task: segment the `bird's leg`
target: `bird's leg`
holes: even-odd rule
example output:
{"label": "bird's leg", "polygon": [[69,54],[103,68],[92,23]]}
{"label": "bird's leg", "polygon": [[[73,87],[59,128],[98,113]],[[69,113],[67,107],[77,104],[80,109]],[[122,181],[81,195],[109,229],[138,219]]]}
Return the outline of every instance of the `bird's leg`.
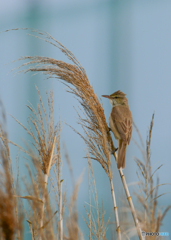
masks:
{"label": "bird's leg", "polygon": [[[115,148],[111,153],[113,155],[118,149],[119,148]],[[108,129],[107,133],[110,133],[108,132],[112,131],[110,127],[108,127]]]}

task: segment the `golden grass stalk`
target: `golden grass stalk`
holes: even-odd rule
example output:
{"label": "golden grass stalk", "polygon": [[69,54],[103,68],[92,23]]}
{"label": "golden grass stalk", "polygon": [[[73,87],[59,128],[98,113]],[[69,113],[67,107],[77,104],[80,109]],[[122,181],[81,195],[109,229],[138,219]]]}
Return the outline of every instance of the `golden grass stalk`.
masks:
{"label": "golden grass stalk", "polygon": [[1,145],[1,147],[0,151],[3,169],[3,172],[1,172],[1,177],[0,186],[1,184],[0,193],[0,234],[2,237],[2,239],[7,239],[12,240],[14,237],[16,228],[17,228],[15,220],[15,215],[14,211],[15,207],[15,202],[13,195],[13,191],[12,182],[9,165],[9,152],[8,145],[7,141],[5,144]]}
{"label": "golden grass stalk", "polygon": [[[68,63],[54,59],[46,57],[34,56],[23,57],[18,60],[29,60],[25,63],[19,67],[23,67],[31,64],[31,67],[23,72],[42,72],[49,75],[51,77],[55,77],[64,81],[65,84],[67,84],[69,91],[75,95],[83,108],[84,112],[84,118],[79,115],[81,125],[85,133],[85,137],[77,131],[77,133],[83,138],[87,145],[89,150],[91,159],[98,161],[101,165],[105,171],[109,178],[111,184],[112,180],[111,165],[111,152],[115,152],[115,148],[109,131],[108,130],[108,126],[105,118],[104,111],[100,103],[98,98],[95,94],[91,85],[90,84],[84,69],[72,53],[59,42],[47,33],[33,30],[31,32],[35,32],[39,35],[35,37],[42,39],[47,42],[58,48],[71,60],[73,64]],[[117,225],[116,227],[119,239],[121,239],[121,234],[120,230],[119,221],[116,204],[114,206],[115,211],[115,215],[117,215]],[[113,183],[111,186],[111,191],[113,199],[114,199]]]}
{"label": "golden grass stalk", "polygon": [[[149,130],[146,141],[146,148],[145,148],[143,143],[142,143],[140,134],[136,126],[135,127],[136,130],[139,136],[142,145],[138,145],[136,141],[136,143],[140,150],[142,154],[143,158],[143,160],[136,158],[136,162],[138,166],[138,170],[137,174],[139,181],[139,193],[138,190],[135,194],[138,200],[142,207],[142,211],[138,212],[138,217],[140,221],[143,231],[148,232],[159,232],[163,219],[168,211],[171,209],[171,205],[167,206],[163,212],[163,214],[158,204],[157,199],[161,196],[165,194],[158,195],[158,190],[160,186],[165,185],[168,183],[160,184],[159,183],[159,179],[157,176],[157,181],[155,186],[154,183],[154,174],[164,165],[162,164],[153,171],[152,172],[151,161],[151,149],[150,151],[151,141],[152,132],[154,121],[154,115],[153,113],[152,118]],[[153,236],[149,239],[155,239],[156,237],[157,236]]]}
{"label": "golden grass stalk", "polygon": [[[38,156],[38,160],[40,164],[37,166],[41,166],[41,169],[44,175],[44,183],[42,201],[43,201],[41,213],[40,218],[40,229],[43,229],[44,221],[45,199],[46,189],[50,170],[53,163],[52,161],[54,158],[54,152],[56,141],[56,137],[58,130],[57,126],[55,127],[54,128],[53,111],[53,94],[51,91],[50,96],[49,98],[48,96],[49,112],[49,123],[48,120],[47,113],[46,113],[40,94],[39,90],[37,88],[37,90],[39,97],[40,104],[38,104],[38,108],[37,113],[32,106],[28,106],[32,114],[28,119],[28,124],[29,124],[28,128],[24,127],[21,123],[17,121],[27,132],[32,138],[34,140],[33,145],[37,151],[39,155]],[[36,138],[34,133],[33,132],[31,124],[34,126],[34,130],[36,131],[38,138]],[[44,113],[46,125],[44,125],[43,113]],[[34,156],[33,160],[37,160]],[[40,234],[39,239],[42,239]]]}
{"label": "golden grass stalk", "polygon": [[[27,196],[19,196],[31,201],[30,205],[33,212],[33,216],[35,216],[35,221],[33,217],[32,220],[35,222],[32,222],[28,219],[31,230],[35,236],[39,233],[39,239],[43,239],[45,235],[49,230],[44,234],[43,232],[48,219],[45,223],[46,216],[48,212],[45,214],[45,209],[49,208],[49,218],[51,218],[51,210],[47,202],[48,201],[47,192],[47,186],[50,170],[53,164],[56,162],[57,156],[54,152],[59,150],[58,142],[60,142],[60,130],[61,132],[60,121],[58,125],[54,126],[53,111],[53,92],[50,92],[50,97],[47,93],[48,101],[49,114],[47,115],[39,90],[37,89],[38,94],[39,98],[40,104],[37,105],[37,112],[31,104],[27,107],[30,109],[31,113],[28,119],[28,127],[26,127],[19,122],[19,121],[15,119],[24,129],[32,138],[32,144],[35,150],[39,154],[35,155],[29,146],[29,150],[26,150],[20,147],[19,148],[23,151],[27,153],[31,157],[37,172],[37,175],[39,183],[35,181],[28,167],[30,177],[32,182],[32,188],[35,190]],[[30,190],[25,183],[28,193]],[[39,227],[37,226],[39,221]],[[37,133],[37,138],[35,137]],[[39,186],[39,189],[36,187]],[[36,133],[35,135],[34,130]],[[43,174],[43,176],[40,175]]]}
{"label": "golden grass stalk", "polygon": [[[14,197],[15,193],[15,182],[14,184],[12,165],[9,146],[8,145],[7,134],[4,127],[5,125],[6,118],[4,110],[2,110],[2,115],[4,123],[2,121],[0,124],[0,167],[1,165],[0,174],[1,178],[0,179],[0,235],[2,240],[8,239],[11,240],[15,238],[16,236],[18,240],[24,239],[23,238],[23,231],[22,220],[23,218],[21,213],[21,209],[19,210],[17,204],[18,206],[18,202],[16,198]],[[0,105],[2,104],[0,101]]]}

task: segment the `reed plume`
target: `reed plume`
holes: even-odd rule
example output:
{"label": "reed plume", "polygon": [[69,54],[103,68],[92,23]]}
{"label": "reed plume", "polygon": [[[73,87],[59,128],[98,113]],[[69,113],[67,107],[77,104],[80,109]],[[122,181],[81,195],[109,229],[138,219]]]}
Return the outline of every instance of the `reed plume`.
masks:
{"label": "reed plume", "polygon": [[52,240],[54,237],[53,232],[53,228],[51,224],[47,224],[53,216],[50,205],[49,200],[49,196],[47,192],[47,187],[50,170],[53,165],[60,157],[60,136],[61,126],[60,122],[56,125],[54,124],[53,111],[54,113],[53,104],[53,92],[47,93],[47,97],[48,103],[49,113],[46,112],[40,93],[37,87],[36,87],[38,94],[40,103],[37,106],[37,112],[31,104],[27,106],[31,113],[28,119],[28,127],[26,127],[14,118],[24,129],[32,138],[31,146],[28,146],[28,149],[21,148],[21,147],[13,143],[13,144],[17,146],[31,158],[35,168],[35,173],[32,172],[28,166],[28,170],[29,176],[31,180],[31,185],[25,184],[27,191],[29,195],[25,196],[15,196],[25,199],[29,200],[30,209],[30,213],[32,210],[32,214],[27,215],[27,220],[29,224],[31,232],[33,237],[39,236],[39,240],[46,239],[48,235]]}

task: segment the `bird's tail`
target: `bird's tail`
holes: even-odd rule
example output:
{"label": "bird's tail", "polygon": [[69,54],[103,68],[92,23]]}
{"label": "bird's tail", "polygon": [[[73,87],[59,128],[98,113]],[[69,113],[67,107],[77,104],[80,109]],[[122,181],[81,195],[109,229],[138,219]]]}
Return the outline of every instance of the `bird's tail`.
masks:
{"label": "bird's tail", "polygon": [[118,169],[122,167],[123,169],[125,168],[125,164],[126,156],[127,142],[126,144],[123,140],[119,140],[119,145],[118,154],[118,158],[117,165]]}

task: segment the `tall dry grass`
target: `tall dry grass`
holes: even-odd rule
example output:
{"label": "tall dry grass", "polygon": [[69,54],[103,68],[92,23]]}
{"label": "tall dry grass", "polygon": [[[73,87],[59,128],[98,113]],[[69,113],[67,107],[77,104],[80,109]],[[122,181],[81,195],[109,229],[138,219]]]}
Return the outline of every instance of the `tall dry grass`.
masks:
{"label": "tall dry grass", "polygon": [[[60,119],[58,124],[54,125],[53,110],[53,93],[48,94],[48,114],[44,105],[38,89],[39,103],[36,111],[32,105],[27,106],[30,110],[30,115],[28,118],[28,126],[26,127],[16,120],[32,138],[32,144],[26,148],[22,148],[9,140],[2,127],[0,132],[2,169],[3,180],[1,186],[2,195],[7,205],[2,206],[2,210],[0,214],[0,223],[1,239],[6,239],[8,233],[10,239],[15,239],[15,235],[21,240],[23,235],[21,216],[18,211],[18,204],[19,200],[28,201],[29,207],[29,211],[25,210],[26,218],[30,228],[32,239],[55,239],[59,240],[68,239],[73,240],[82,239],[85,237],[79,227],[78,214],[76,201],[78,196],[79,182],[75,184],[73,180],[74,189],[70,200],[67,205],[66,193],[63,191],[62,166],[62,159],[60,146],[61,126]],[[89,201],[88,210],[86,210],[88,220],[85,218],[89,231],[88,239],[107,239],[107,230],[109,222],[105,223],[104,218],[104,210],[99,207],[94,175],[92,165],[90,159],[99,162],[109,179],[109,186],[111,193],[115,218],[115,224],[112,228],[116,230],[116,235],[117,239],[123,239],[124,235],[120,232],[125,230],[119,221],[119,217],[114,189],[111,162],[111,155],[113,154],[117,162],[117,155],[115,149],[108,127],[102,106],[91,85],[84,69],[72,53],[60,43],[47,33],[32,30],[32,34],[35,33],[37,38],[46,41],[61,50],[72,63],[67,63],[62,61],[46,57],[34,56],[23,57],[19,59],[27,61],[19,67],[31,66],[23,72],[41,72],[51,77],[57,78],[67,85],[70,93],[74,94],[82,107],[83,115],[78,114],[81,125],[84,131],[84,135],[74,129],[85,142],[88,149],[88,153],[87,157],[89,165]],[[137,162],[144,180],[138,183],[143,190],[145,195],[137,194],[137,198],[144,209],[140,211],[135,208],[122,170],[120,168],[119,172],[134,221],[136,231],[140,239],[144,239],[140,231],[159,230],[166,213],[170,208],[169,205],[162,215],[156,215],[157,203],[157,192],[158,186],[154,188],[153,181],[153,173],[151,172],[150,151],[151,136],[153,121],[152,121],[147,142],[145,164],[137,158]],[[15,191],[10,154],[9,143],[13,144],[30,157],[34,167],[34,171],[27,167],[30,180],[30,184],[25,181],[25,188],[27,191],[28,195],[17,195]],[[51,185],[55,196],[55,209],[52,205],[51,196],[51,192],[49,192],[48,185]],[[94,215],[91,204],[92,188],[94,193],[96,214]],[[55,173],[55,179],[51,178],[52,167]],[[68,205],[68,214],[65,210]],[[145,208],[145,216],[143,213]],[[150,230],[147,226],[151,226]]]}
{"label": "tall dry grass", "polygon": [[[136,162],[138,167],[137,176],[139,181],[138,184],[139,188],[135,194],[140,206],[138,213],[138,217],[142,227],[143,232],[159,232],[162,225],[163,220],[167,212],[171,209],[171,205],[167,206],[163,211],[161,208],[158,204],[158,198],[165,194],[165,193],[161,194],[157,194],[160,186],[169,184],[171,183],[165,183],[159,184],[159,176],[155,177],[156,173],[163,165],[163,164],[159,165],[156,169],[153,169],[151,163],[151,145],[152,133],[154,122],[154,115],[153,113],[146,141],[146,146],[144,146],[143,141],[136,125],[134,123],[134,126],[139,136],[140,142],[140,144],[136,143],[142,154],[142,161],[138,158],[135,159]],[[156,237],[155,236],[151,236],[146,239],[155,239]]]}
{"label": "tall dry grass", "polygon": [[[28,126],[26,127],[14,118],[32,138],[31,144],[23,148],[9,140],[7,136],[3,131],[1,126],[0,131],[1,147],[2,173],[3,179],[0,190],[1,192],[0,207],[2,206],[0,214],[1,221],[0,230],[2,233],[0,239],[23,239],[23,233],[21,217],[19,213],[17,204],[19,200],[28,201],[28,209],[23,209],[23,213],[29,226],[32,239],[76,239],[83,239],[78,224],[78,219],[76,203],[79,183],[75,184],[75,189],[71,198],[70,205],[68,203],[69,215],[65,214],[65,225],[67,230],[64,231],[63,223],[66,200],[66,193],[62,191],[62,160],[60,146],[61,123],[54,124],[53,111],[53,92],[47,95],[48,106],[49,112],[47,113],[44,106],[38,88],[37,90],[40,102],[35,110],[32,105],[27,106],[30,110],[31,114],[28,118]],[[27,195],[18,195],[15,193],[14,184],[10,154],[10,148],[8,147],[8,143],[12,144],[28,155],[28,157],[32,160],[33,166],[26,165],[28,173],[27,179],[23,179]],[[52,167],[55,178],[50,178],[51,181],[48,182],[49,177]],[[48,184],[52,186],[54,194],[50,193],[47,187]],[[55,196],[55,203],[51,202],[51,195]],[[52,204],[56,206],[54,210]]]}

